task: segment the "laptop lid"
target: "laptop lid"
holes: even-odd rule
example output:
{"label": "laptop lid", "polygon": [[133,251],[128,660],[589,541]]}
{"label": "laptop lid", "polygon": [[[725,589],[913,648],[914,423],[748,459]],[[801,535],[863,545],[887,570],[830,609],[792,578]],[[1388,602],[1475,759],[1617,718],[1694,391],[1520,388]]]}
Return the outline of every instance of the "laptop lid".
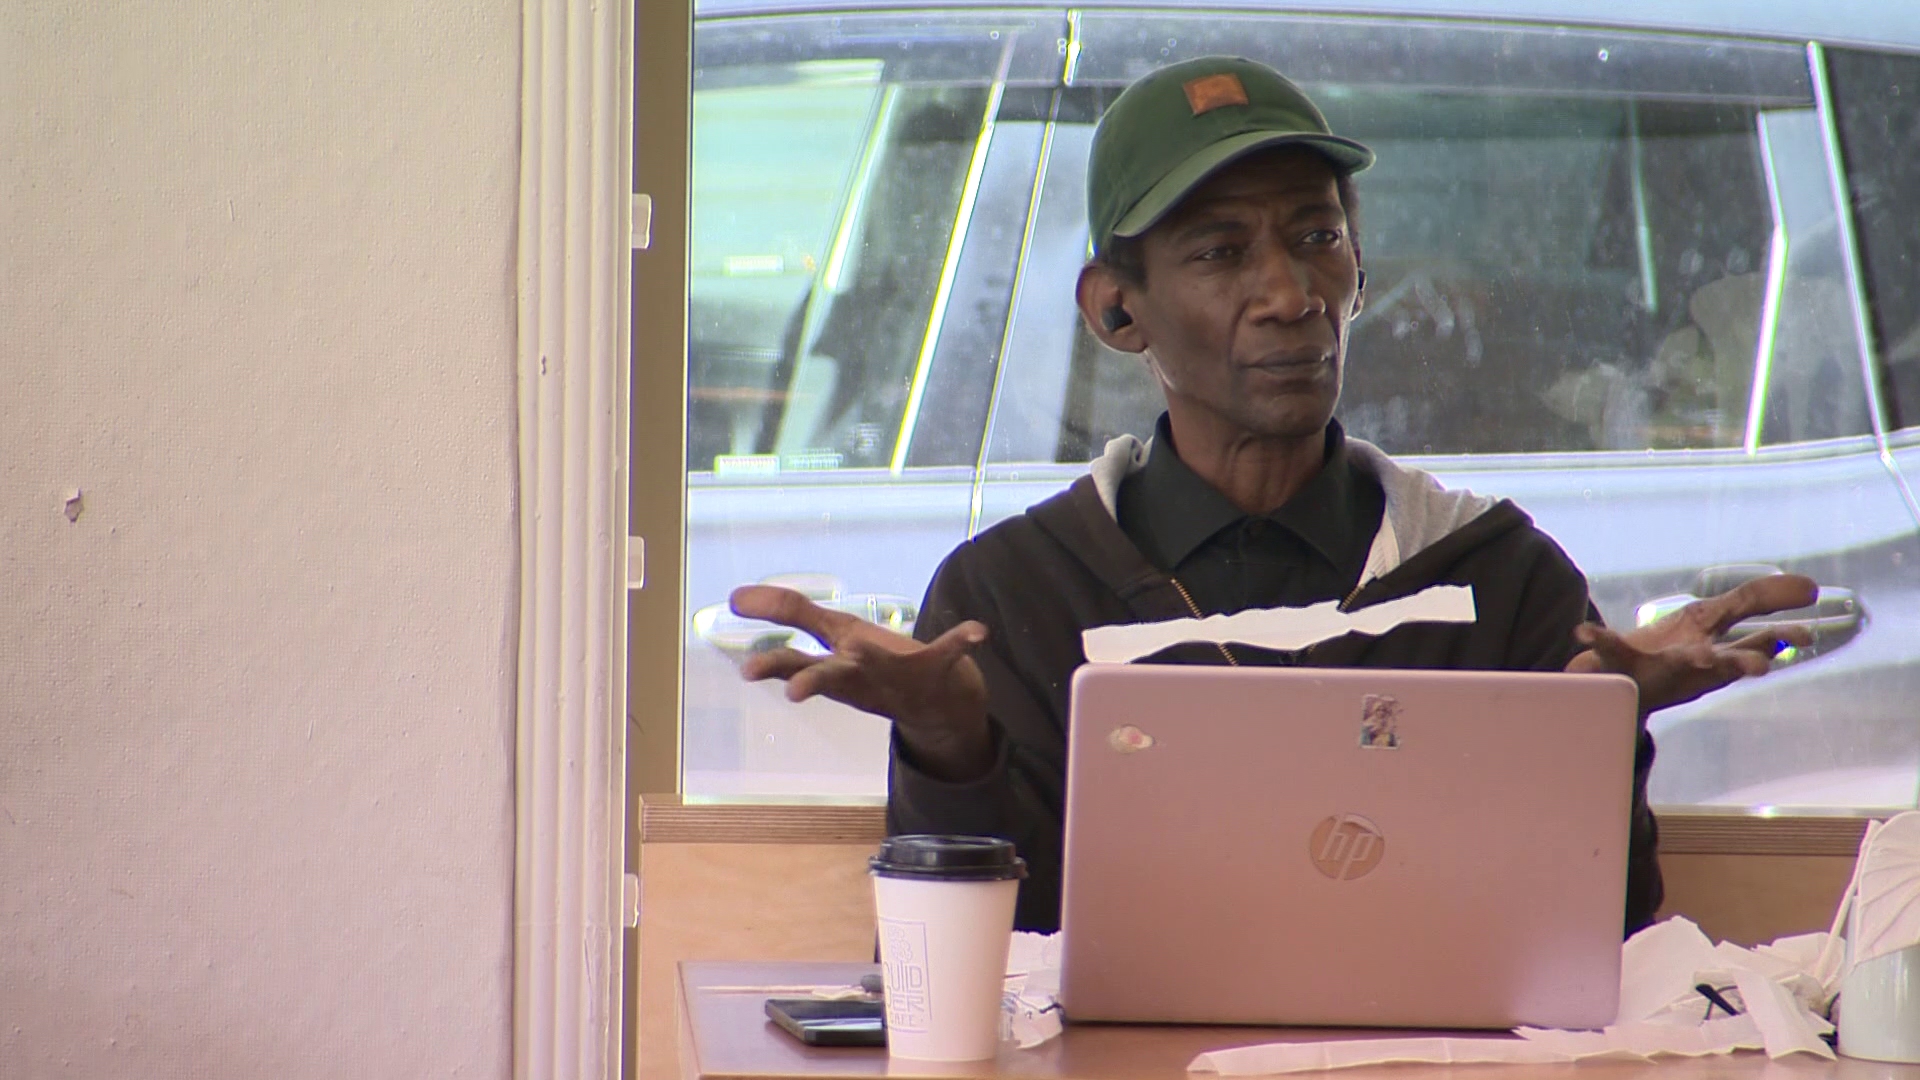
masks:
{"label": "laptop lid", "polygon": [[1626,677],[1534,673],[1086,664],[1072,687],[1063,892],[1062,1006],[1076,1020],[1443,1028],[1598,1027],[1614,1021],[1617,1005],[1637,704],[1636,686]]}

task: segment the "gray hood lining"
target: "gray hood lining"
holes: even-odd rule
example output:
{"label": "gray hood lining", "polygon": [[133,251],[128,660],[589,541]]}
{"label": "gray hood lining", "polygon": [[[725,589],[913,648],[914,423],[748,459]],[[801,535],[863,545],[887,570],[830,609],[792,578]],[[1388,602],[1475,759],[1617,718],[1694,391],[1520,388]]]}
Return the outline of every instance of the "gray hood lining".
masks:
{"label": "gray hood lining", "polygon": [[[1474,520],[1495,506],[1500,500],[1461,489],[1447,489],[1425,471],[1401,465],[1371,443],[1349,436],[1345,443],[1352,460],[1381,483],[1387,506],[1360,579],[1362,585],[1395,569],[1411,557]],[[1117,518],[1118,493],[1123,478],[1144,468],[1152,443],[1125,434],[1108,442],[1101,456],[1092,462],[1090,470],[1098,496],[1109,514]]]}

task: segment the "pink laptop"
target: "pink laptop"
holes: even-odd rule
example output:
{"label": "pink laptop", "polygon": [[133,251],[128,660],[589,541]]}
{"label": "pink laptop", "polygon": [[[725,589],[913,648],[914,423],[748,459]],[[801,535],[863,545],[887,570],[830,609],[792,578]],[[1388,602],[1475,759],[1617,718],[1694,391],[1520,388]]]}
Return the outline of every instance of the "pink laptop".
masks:
{"label": "pink laptop", "polygon": [[1065,834],[1062,1007],[1074,1020],[1433,1028],[1598,1027],[1614,1022],[1617,1006],[1637,697],[1627,677],[1491,672],[1085,665],[1073,683]]}

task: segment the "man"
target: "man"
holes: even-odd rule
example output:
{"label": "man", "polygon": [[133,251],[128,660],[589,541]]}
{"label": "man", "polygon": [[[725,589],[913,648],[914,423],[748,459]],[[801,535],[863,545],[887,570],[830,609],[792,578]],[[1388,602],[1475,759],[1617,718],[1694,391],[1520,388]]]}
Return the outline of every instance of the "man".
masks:
{"label": "man", "polygon": [[750,659],[746,678],[785,678],[794,701],[820,693],[893,720],[889,831],[996,834],[1013,840],[1030,865],[1016,917],[1022,929],[1058,927],[1068,690],[1087,628],[1335,601],[1350,611],[1447,583],[1472,587],[1477,617],[1471,624],[1408,623],[1379,636],[1351,634],[1288,653],[1235,642],[1181,644],[1147,659],[1160,662],[1620,672],[1637,681],[1643,714],[1636,766],[1626,920],[1628,933],[1650,922],[1662,901],[1654,822],[1644,794],[1654,752],[1643,715],[1766,670],[1776,652],[1802,635],[1756,635],[1725,645],[1718,638],[1742,618],[1812,603],[1814,583],[1795,574],[1764,578],[1624,635],[1601,627],[1580,571],[1514,504],[1450,490],[1344,433],[1333,416],[1364,283],[1351,177],[1374,160],[1362,144],[1332,134],[1318,109],[1288,80],[1252,61],[1213,57],[1176,64],[1144,77],[1116,99],[1096,130],[1089,165],[1089,214],[1094,253],[1078,279],[1078,306],[1091,331],[1111,348],[1141,356],[1163,389],[1167,407],[1150,442],[1119,438],[1073,487],[959,546],[936,572],[911,641],[783,590],[756,585],[735,591],[734,610],[807,630],[833,650],[823,657],[783,649]]}

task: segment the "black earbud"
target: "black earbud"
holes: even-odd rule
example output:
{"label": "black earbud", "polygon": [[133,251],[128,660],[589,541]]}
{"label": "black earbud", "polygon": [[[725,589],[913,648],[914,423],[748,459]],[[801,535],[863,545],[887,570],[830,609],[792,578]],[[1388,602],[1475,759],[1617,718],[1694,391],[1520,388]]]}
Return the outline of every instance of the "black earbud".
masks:
{"label": "black earbud", "polygon": [[1115,332],[1124,327],[1132,324],[1133,320],[1121,305],[1115,305],[1106,309],[1102,314],[1102,324],[1109,333]]}

